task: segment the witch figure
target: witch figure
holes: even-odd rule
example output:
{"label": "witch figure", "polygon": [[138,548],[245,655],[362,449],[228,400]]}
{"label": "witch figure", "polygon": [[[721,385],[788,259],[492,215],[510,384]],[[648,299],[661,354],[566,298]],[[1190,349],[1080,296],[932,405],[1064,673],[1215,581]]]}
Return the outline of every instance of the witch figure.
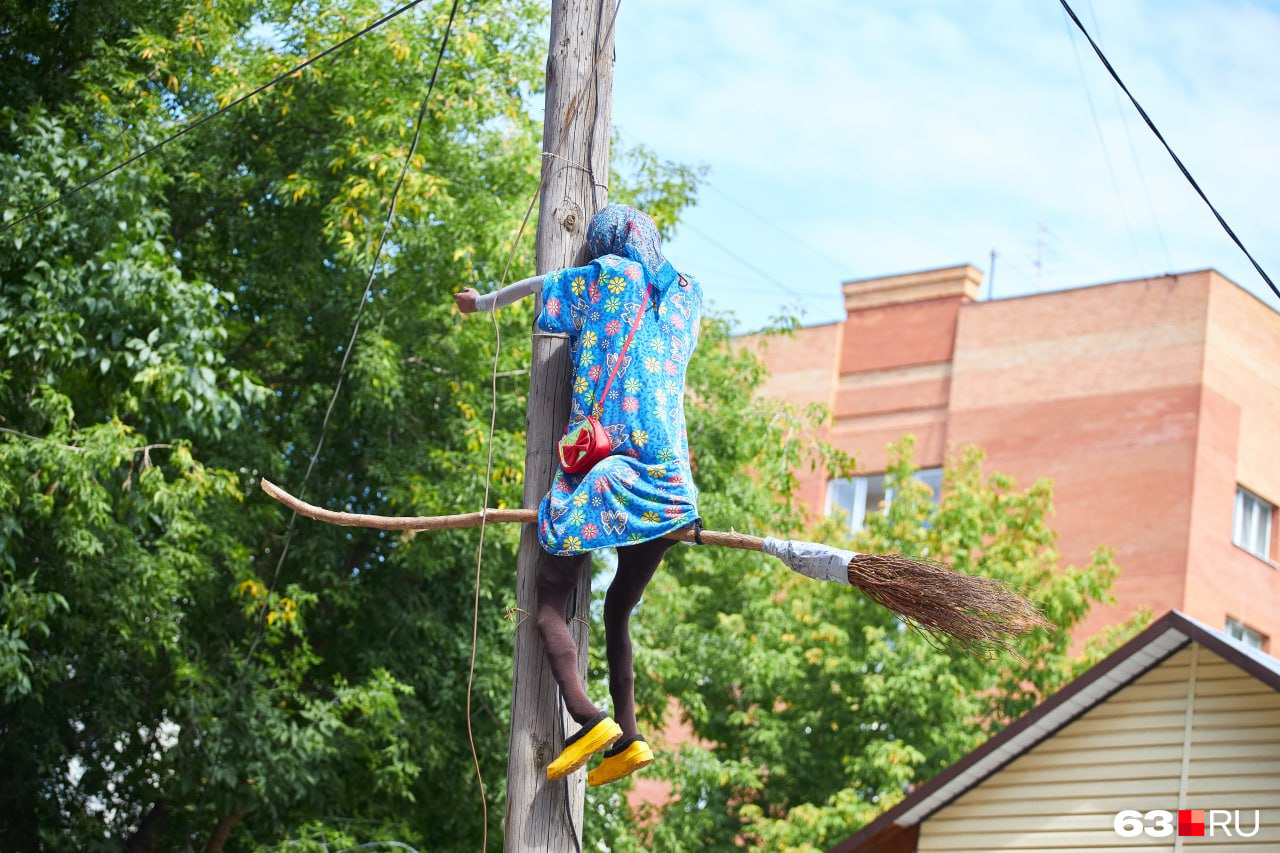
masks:
{"label": "witch figure", "polygon": [[[662,254],[659,233],[651,217],[633,208],[615,203],[593,216],[586,234],[591,263],[524,280],[482,297],[470,287],[454,297],[462,313],[494,310],[533,293],[542,293],[539,328],[570,337],[573,369],[571,415],[560,449],[561,465],[538,511],[538,540],[552,558],[541,562],[536,581],[536,623],[568,712],[580,726],[547,769],[547,779],[559,779],[583,766],[597,751],[606,750],[600,764],[587,777],[592,786],[615,781],[652,762],[653,754],[636,726],[630,616],[672,542],[662,536],[697,521],[697,491],[691,475],[683,402],[686,371],[699,331],[702,296],[697,280],[677,272]],[[613,717],[592,705],[577,677],[577,650],[565,620],[566,605],[591,550],[617,548],[617,570],[605,597],[604,618]]]}

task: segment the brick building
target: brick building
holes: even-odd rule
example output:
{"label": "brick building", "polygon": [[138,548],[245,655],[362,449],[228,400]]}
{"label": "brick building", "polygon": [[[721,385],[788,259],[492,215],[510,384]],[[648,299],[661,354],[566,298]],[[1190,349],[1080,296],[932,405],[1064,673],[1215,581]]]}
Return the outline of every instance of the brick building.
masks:
{"label": "brick building", "polygon": [[988,468],[1012,475],[1024,486],[1045,475],[1055,481],[1056,526],[1064,562],[1083,566],[1095,546],[1110,545],[1122,572],[1113,590],[1117,604],[1093,612],[1081,630],[1088,634],[1145,606],[1158,616],[1173,608],[1274,653],[1269,639],[1280,635],[1280,585],[1274,529],[1280,493],[1280,314],[1212,269],[994,301],[978,301],[981,273],[970,265],[844,283],[845,320],[802,329],[790,338],[744,339],[761,352],[773,375],[765,393],[796,402],[825,402],[835,415],[825,438],[857,457],[862,477],[829,482],[815,473],[802,480],[802,497],[816,510],[844,507],[854,526],[884,498],[885,443],[915,433],[923,479],[936,486],[947,449],[975,443],[988,453]]}

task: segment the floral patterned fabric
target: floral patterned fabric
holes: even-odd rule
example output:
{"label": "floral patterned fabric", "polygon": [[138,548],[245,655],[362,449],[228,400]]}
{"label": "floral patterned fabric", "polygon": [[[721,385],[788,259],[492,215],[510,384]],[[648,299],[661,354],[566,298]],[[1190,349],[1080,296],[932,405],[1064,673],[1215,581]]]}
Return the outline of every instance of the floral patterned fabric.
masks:
{"label": "floral patterned fabric", "polygon": [[[692,523],[697,516],[697,491],[691,476],[683,403],[686,369],[697,340],[702,300],[700,285],[692,277],[678,276],[659,254],[662,283],[639,260],[608,253],[585,266],[548,273],[543,282],[539,324],[545,331],[569,334],[574,371],[570,431],[589,414],[596,414],[610,436],[613,454],[582,475],[570,475],[558,468],[551,489],[539,507],[539,539],[545,551],[564,556],[650,540]],[[653,290],[606,399],[598,401],[651,284]],[[644,220],[637,225],[623,226],[620,239],[657,234],[649,217],[632,210]]]}
{"label": "floral patterned fabric", "polygon": [[586,238],[589,252],[593,258],[612,254],[637,262],[643,267],[646,282],[661,293],[677,280],[678,274],[661,252],[661,238],[655,223],[648,215],[627,205],[611,204],[596,213],[589,223]]}

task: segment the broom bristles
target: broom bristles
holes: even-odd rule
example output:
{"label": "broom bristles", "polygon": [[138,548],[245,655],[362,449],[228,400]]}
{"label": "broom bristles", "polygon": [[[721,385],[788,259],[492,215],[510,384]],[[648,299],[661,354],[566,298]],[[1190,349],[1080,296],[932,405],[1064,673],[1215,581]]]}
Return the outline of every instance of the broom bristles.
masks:
{"label": "broom bristles", "polygon": [[848,568],[849,581],[870,599],[900,616],[938,647],[958,647],[967,653],[986,656],[1000,648],[1020,657],[1010,638],[1020,636],[1038,627],[1049,627],[1050,623],[1030,602],[996,579],[961,574],[940,563],[889,554],[859,554],[850,561]]}

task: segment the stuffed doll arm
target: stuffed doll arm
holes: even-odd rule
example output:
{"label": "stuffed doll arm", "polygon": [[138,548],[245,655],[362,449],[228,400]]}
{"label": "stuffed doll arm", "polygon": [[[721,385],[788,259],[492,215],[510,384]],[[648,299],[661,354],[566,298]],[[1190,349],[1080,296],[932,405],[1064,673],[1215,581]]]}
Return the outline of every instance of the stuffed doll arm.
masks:
{"label": "stuffed doll arm", "polygon": [[455,302],[462,313],[472,313],[478,311],[492,311],[511,304],[527,296],[541,291],[544,276],[537,276],[519,281],[505,287],[497,292],[481,295],[471,287],[454,294]]}

